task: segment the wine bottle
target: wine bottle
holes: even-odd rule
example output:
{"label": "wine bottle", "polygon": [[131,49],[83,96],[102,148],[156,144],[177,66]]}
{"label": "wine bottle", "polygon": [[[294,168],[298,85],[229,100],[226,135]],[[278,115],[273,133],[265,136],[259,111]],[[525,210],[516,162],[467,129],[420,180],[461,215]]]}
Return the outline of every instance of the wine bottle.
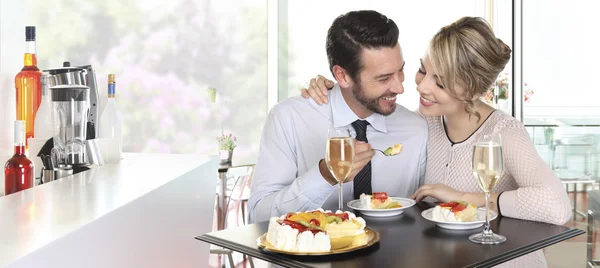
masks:
{"label": "wine bottle", "polygon": [[24,190],[32,187],[34,182],[34,165],[30,159],[28,159],[25,153],[25,142],[26,130],[25,121],[17,120],[14,125],[15,129],[14,142],[14,155],[6,163],[4,168],[5,182],[5,196],[22,190]]}
{"label": "wine bottle", "polygon": [[21,120],[25,122],[26,128],[25,132],[26,138],[25,143],[27,147],[27,140],[34,136],[34,121],[37,110],[41,102],[41,73],[37,66],[36,47],[36,31],[34,26],[26,26],[26,50],[24,56],[24,66],[20,72],[15,76],[17,120]]}
{"label": "wine bottle", "polygon": [[121,115],[117,106],[115,97],[116,91],[115,74],[108,74],[108,98],[107,103],[104,109],[100,119],[99,130],[99,138],[110,139],[114,139],[118,144],[118,154],[120,158],[122,150],[122,122]]}

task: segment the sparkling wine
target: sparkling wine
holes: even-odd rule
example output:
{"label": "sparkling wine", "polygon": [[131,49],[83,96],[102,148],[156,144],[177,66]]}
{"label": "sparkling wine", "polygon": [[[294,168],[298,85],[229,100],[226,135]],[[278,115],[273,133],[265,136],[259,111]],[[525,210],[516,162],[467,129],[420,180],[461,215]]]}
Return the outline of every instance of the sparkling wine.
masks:
{"label": "sparkling wine", "polygon": [[27,140],[34,136],[34,121],[37,110],[40,105],[42,97],[41,81],[41,72],[37,66],[36,47],[36,35],[34,26],[26,26],[26,50],[24,56],[24,66],[20,72],[15,76],[17,120],[25,121],[26,127],[26,139],[25,143],[27,146]]}
{"label": "sparkling wine", "polygon": [[16,120],[15,123],[15,151],[13,157],[7,161],[4,168],[5,176],[5,196],[22,190],[24,190],[32,187],[34,182],[34,165],[31,160],[29,160],[25,154],[25,136],[26,130],[25,121]]}
{"label": "sparkling wine", "polygon": [[491,230],[489,220],[490,193],[493,189],[502,175],[503,171],[502,139],[500,133],[495,133],[488,135],[484,135],[479,137],[473,149],[472,168],[474,176],[485,195],[485,205],[486,213],[484,227],[483,231],[469,236],[469,241],[480,244],[498,244],[506,241],[506,237],[495,233]]}
{"label": "sparkling wine", "polygon": [[490,143],[479,143],[474,146],[473,157],[473,172],[477,180],[479,185],[484,192],[490,192],[495,186],[502,175],[503,168],[502,159],[502,147],[500,144]]}
{"label": "sparkling wine", "polygon": [[352,167],[354,153],[354,149],[352,145],[352,138],[348,137],[333,137],[328,140],[327,145],[326,163],[328,168],[338,182],[343,182],[347,177],[351,171]]}

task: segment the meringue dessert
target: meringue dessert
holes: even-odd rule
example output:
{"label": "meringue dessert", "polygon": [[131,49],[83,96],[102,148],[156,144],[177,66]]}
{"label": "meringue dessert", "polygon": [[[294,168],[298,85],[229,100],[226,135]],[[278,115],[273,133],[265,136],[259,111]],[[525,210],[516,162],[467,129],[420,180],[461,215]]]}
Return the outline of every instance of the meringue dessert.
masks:
{"label": "meringue dessert", "polygon": [[354,213],[338,211],[335,213],[319,209],[314,211],[300,212],[296,213],[292,212],[280,217],[272,217],[270,220],[266,240],[273,248],[290,252],[326,252],[351,246],[360,246],[368,243],[367,236],[364,230],[366,223],[361,217],[356,217]]}
{"label": "meringue dessert", "polygon": [[370,209],[385,209],[398,208],[402,207],[397,201],[393,201],[393,199],[388,197],[386,192],[374,192],[373,195],[361,194],[360,199],[361,208]]}
{"label": "meringue dessert", "polygon": [[435,207],[432,212],[432,216],[434,221],[445,222],[472,222],[477,220],[477,207],[471,204],[464,201],[453,201],[446,203],[442,203]]}
{"label": "meringue dessert", "polygon": [[394,145],[389,147],[386,149],[385,149],[383,153],[388,156],[392,156],[400,154],[403,148],[403,145],[401,144],[394,144]]}

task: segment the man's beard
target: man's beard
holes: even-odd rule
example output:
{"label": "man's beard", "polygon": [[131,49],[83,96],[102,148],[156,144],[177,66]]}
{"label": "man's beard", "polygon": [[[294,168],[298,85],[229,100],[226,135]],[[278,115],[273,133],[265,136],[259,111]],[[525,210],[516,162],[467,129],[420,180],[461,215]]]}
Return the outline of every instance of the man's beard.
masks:
{"label": "man's beard", "polygon": [[369,110],[375,113],[380,114],[386,116],[391,114],[396,110],[396,105],[393,105],[391,109],[386,111],[381,108],[379,104],[379,100],[382,96],[375,98],[371,99],[364,95],[364,91],[361,84],[357,82],[352,88],[352,92],[354,96],[358,101],[360,103]]}

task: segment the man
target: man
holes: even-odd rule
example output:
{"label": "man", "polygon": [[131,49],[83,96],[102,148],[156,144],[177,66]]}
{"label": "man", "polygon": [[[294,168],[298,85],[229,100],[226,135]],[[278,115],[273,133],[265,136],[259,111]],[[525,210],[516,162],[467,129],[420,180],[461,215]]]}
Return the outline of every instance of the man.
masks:
{"label": "man", "polygon": [[[352,11],[336,18],[328,31],[326,47],[331,71],[338,83],[329,93],[329,103],[320,106],[312,100],[306,100],[299,96],[282,101],[272,109],[264,126],[260,147],[260,152],[252,184],[249,202],[250,222],[258,222],[293,211],[304,211],[319,208],[334,210],[338,207],[338,191],[337,182],[328,169],[324,159],[329,127],[346,127],[356,132],[355,159],[350,175],[343,185],[343,195],[345,202],[358,198],[360,194],[384,191],[390,196],[409,197],[417,188],[425,172],[427,129],[426,122],[416,114],[395,103],[397,94],[403,94],[404,62],[398,39],[399,31],[394,21],[375,11]],[[398,143],[403,144],[403,151],[393,157],[374,152],[373,148],[383,150]]]}

